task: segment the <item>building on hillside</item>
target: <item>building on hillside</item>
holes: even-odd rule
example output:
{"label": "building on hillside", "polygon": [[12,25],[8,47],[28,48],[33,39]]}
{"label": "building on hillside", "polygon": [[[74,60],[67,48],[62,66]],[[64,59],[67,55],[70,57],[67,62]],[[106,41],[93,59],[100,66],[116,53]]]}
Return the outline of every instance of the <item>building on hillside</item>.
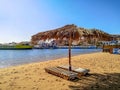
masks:
{"label": "building on hillside", "polygon": [[37,44],[38,45],[34,45],[34,48],[42,48],[40,49],[45,48],[56,48],[57,46],[57,44],[55,40],[53,39],[48,40],[47,38],[47,40],[43,41],[45,40],[39,40]]}
{"label": "building on hillside", "polygon": [[112,41],[102,41],[102,44],[105,45],[120,45],[120,41],[114,40]]}

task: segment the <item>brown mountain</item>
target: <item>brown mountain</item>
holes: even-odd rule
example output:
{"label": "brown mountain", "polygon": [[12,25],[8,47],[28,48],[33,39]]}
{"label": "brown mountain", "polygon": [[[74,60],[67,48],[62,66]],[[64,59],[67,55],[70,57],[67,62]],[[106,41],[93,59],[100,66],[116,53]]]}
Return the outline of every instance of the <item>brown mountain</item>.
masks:
{"label": "brown mountain", "polygon": [[100,30],[96,29],[87,29],[78,27],[73,24],[72,25],[68,25],[64,26],[63,27],[48,31],[38,33],[38,34],[32,36],[32,37],[31,41],[33,45],[37,44],[39,41],[40,40],[55,39],[58,43],[59,44],[63,45],[67,43],[68,43],[70,36],[71,34],[72,42],[77,42],[78,44],[83,43],[87,42],[85,43],[89,44],[87,43],[91,44],[95,43],[94,44],[99,41],[105,41],[112,40],[112,36],[109,34]]}

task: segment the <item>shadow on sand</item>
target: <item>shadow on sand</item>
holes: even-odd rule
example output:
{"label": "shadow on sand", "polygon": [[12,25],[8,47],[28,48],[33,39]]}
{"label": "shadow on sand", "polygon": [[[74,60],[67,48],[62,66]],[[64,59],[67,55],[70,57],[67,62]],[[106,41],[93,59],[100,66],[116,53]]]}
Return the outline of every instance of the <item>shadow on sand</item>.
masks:
{"label": "shadow on sand", "polygon": [[110,73],[100,74],[94,73],[92,74],[88,75],[90,76],[81,77],[81,80],[80,78],[77,82],[76,80],[74,87],[73,85],[69,85],[69,88],[72,90],[120,90],[120,73]]}

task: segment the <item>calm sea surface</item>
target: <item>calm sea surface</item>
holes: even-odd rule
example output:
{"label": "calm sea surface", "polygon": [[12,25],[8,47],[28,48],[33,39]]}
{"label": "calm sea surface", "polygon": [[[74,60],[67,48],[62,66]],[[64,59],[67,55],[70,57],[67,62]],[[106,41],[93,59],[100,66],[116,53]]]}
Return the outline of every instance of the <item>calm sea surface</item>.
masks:
{"label": "calm sea surface", "polygon": [[[18,65],[30,63],[34,62],[38,62],[42,61],[51,60],[59,58],[68,57],[68,49],[34,49],[30,50],[0,50],[0,68],[4,68],[6,67]],[[99,52],[102,50],[100,49],[72,49],[72,55],[75,55],[87,53]]]}

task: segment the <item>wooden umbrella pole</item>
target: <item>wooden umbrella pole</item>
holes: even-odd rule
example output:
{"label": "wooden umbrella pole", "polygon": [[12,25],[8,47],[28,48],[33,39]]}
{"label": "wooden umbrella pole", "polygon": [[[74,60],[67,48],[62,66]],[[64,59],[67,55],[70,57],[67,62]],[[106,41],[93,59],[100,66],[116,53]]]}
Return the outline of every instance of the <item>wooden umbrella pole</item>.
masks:
{"label": "wooden umbrella pole", "polygon": [[70,40],[69,41],[69,71],[71,71],[72,70],[71,65],[71,31],[69,34],[70,39],[69,37]]}

